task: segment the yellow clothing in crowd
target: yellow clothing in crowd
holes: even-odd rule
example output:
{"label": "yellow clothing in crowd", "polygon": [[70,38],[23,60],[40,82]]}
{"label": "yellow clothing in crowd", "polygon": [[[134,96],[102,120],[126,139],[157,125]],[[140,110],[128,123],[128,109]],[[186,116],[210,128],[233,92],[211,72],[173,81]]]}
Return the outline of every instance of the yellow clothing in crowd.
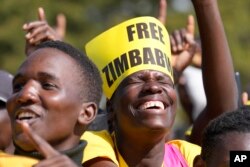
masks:
{"label": "yellow clothing in crowd", "polygon": [[115,148],[113,142],[113,141],[110,135],[107,131],[103,130],[104,131],[86,131],[81,138],[83,140],[87,141],[87,145],[84,150],[84,152],[83,163],[89,160],[99,157],[106,158],[112,160],[118,167],[119,165],[118,160],[117,160],[115,152]]}
{"label": "yellow clothing in crowd", "polygon": [[[128,166],[118,151],[117,152],[118,155],[116,157],[116,148],[113,140],[110,134],[106,131],[101,131],[99,132],[85,132],[85,133],[82,137],[82,139],[86,140],[88,144],[87,145],[84,151],[84,158],[83,162],[85,162],[91,159],[99,157],[106,158],[107,158],[114,162],[117,166],[124,167],[128,167]],[[201,148],[197,145],[181,140],[173,140],[168,142],[167,141],[166,145],[171,145],[171,147],[179,151],[176,152],[180,153],[181,157],[186,165],[190,167],[192,167],[195,156],[200,154]],[[174,161],[172,156],[170,161]],[[164,160],[165,161],[165,158],[170,159],[167,157],[165,157]],[[179,161],[178,157],[176,161]],[[173,164],[172,162],[169,163]],[[165,164],[164,162],[162,163]],[[167,165],[162,165],[165,166]]]}
{"label": "yellow clothing in crowd", "polygon": [[31,167],[37,163],[38,163],[39,160],[27,157],[19,156],[15,155],[7,154],[1,151],[0,152],[0,167]]}

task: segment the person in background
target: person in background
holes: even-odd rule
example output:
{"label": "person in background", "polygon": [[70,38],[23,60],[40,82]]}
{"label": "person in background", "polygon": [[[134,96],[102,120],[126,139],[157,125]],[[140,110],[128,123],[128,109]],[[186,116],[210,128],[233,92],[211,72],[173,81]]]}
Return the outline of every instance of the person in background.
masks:
{"label": "person in background", "polygon": [[[243,106],[244,107],[249,107],[250,110],[250,101],[249,97],[250,91],[250,82],[247,82],[246,86],[244,90],[241,90],[240,94],[241,92],[241,103]],[[239,83],[241,87],[241,84],[240,77],[238,77]]]}
{"label": "person in background", "polygon": [[211,121],[208,125],[204,130],[202,140],[202,147],[201,154],[196,157],[194,161],[194,167],[230,167],[230,151],[250,151],[250,143],[249,139],[250,135],[250,109],[243,109],[245,110],[238,109],[238,110],[228,113],[223,114]]}
{"label": "person in background", "polygon": [[0,134],[0,150],[7,153],[13,153],[14,151],[14,146],[12,140],[12,135],[11,124],[10,120],[6,107],[6,103],[9,97],[11,96],[12,92],[12,83],[13,75],[8,72],[4,70],[0,70]]}
{"label": "person in background", "polygon": [[246,106],[250,106],[250,101],[249,100],[248,93],[247,92],[243,92],[242,95],[242,104]]}

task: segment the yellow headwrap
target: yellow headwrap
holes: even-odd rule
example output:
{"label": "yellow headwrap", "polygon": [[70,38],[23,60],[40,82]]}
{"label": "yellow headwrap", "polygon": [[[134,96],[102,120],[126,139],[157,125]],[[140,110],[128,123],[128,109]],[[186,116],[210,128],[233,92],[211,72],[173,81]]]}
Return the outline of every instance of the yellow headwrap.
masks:
{"label": "yellow headwrap", "polygon": [[87,56],[96,64],[101,73],[103,81],[103,89],[106,96],[110,99],[116,89],[123,80],[129,75],[136,72],[147,69],[150,69],[162,72],[169,75],[173,82],[173,73],[171,65],[171,55],[169,37],[168,33],[164,26],[160,21],[153,17],[138,17],[124,22],[104,32],[87,43],[85,47]]}

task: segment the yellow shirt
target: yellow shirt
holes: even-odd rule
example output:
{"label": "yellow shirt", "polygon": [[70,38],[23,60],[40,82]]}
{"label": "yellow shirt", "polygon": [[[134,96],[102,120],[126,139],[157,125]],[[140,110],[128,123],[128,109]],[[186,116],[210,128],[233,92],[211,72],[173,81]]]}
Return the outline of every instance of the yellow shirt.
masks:
{"label": "yellow shirt", "polygon": [[[88,143],[84,151],[84,158],[83,162],[85,162],[94,158],[100,157],[104,157],[109,159],[113,161],[117,166],[124,167],[128,167],[128,166],[118,151],[117,155],[118,154],[116,157],[115,148],[116,150],[115,145],[113,140],[112,139],[110,134],[106,131],[102,131],[98,132],[85,132],[83,136],[82,135],[82,139],[86,140]],[[173,140],[166,143],[170,144],[174,147],[179,151],[189,167],[193,167],[193,161],[196,155],[199,155],[201,150],[200,146],[193,144],[183,140]]]}
{"label": "yellow shirt", "polygon": [[114,146],[113,141],[110,135],[107,131],[103,130],[104,131],[86,131],[81,138],[82,139],[86,141],[87,141],[87,145],[84,150],[84,152],[83,163],[89,160],[99,157],[106,158],[111,160],[118,166],[119,166],[114,149]]}
{"label": "yellow shirt", "polygon": [[[181,154],[186,162],[188,166],[189,167],[193,167],[193,162],[194,158],[198,155],[200,155],[201,150],[200,146],[193,144],[183,140],[172,140],[166,143],[169,144],[170,144],[179,150]],[[128,167],[128,166],[118,151],[118,156],[119,166],[122,167]],[[168,166],[164,166],[164,162],[162,166],[162,167],[166,167]],[[171,165],[170,167],[172,167]]]}
{"label": "yellow shirt", "polygon": [[36,164],[37,164],[39,160],[27,157],[14,155],[3,153],[5,152],[0,151],[0,167],[31,167]]}
{"label": "yellow shirt", "polygon": [[183,140],[172,140],[168,142],[170,144],[174,146],[180,151],[187,163],[189,167],[193,167],[193,162],[194,158],[198,155],[200,155],[201,151],[201,147],[197,145],[191,143]]}

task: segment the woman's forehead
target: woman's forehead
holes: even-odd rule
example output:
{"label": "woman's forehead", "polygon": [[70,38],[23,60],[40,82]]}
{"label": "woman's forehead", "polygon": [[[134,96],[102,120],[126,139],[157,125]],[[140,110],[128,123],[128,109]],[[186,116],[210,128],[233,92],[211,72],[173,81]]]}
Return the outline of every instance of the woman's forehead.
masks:
{"label": "woman's forehead", "polygon": [[155,70],[148,69],[146,70],[141,70],[132,74],[128,75],[121,83],[116,90],[117,92],[119,89],[123,89],[123,87],[127,85],[128,82],[134,79],[139,79],[137,78],[143,79],[143,78],[148,76],[151,75],[154,77],[160,77],[170,81],[172,83],[171,77],[168,75],[162,72]]}
{"label": "woman's forehead", "polygon": [[151,69],[147,69],[145,70],[141,70],[130,75],[125,78],[124,80],[139,76],[144,76],[153,74],[153,76],[159,76],[169,78],[171,80],[170,76],[165,73],[163,73],[163,72]]}

